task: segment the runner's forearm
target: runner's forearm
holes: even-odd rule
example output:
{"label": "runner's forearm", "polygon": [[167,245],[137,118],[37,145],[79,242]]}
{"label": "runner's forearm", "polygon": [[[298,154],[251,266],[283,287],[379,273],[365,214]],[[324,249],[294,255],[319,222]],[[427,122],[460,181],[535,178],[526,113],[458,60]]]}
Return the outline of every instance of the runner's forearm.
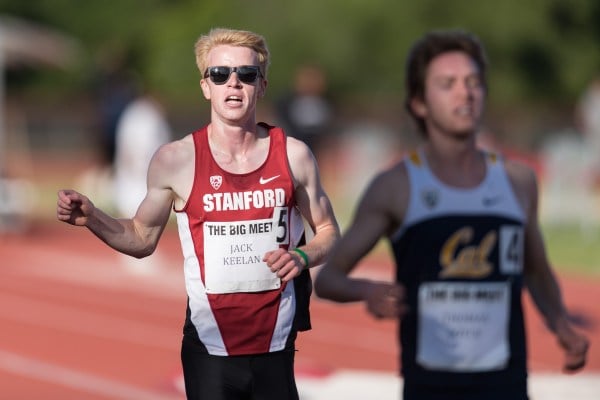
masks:
{"label": "runner's forearm", "polygon": [[132,219],[117,219],[108,215],[96,207],[92,216],[88,217],[88,221],[85,226],[96,236],[109,246],[114,249],[125,254],[140,258],[147,256],[153,253],[155,247],[150,240],[142,240],[140,235],[136,232],[136,229]]}
{"label": "runner's forearm", "polygon": [[332,249],[339,237],[339,231],[335,225],[328,225],[318,230],[315,235],[306,245],[300,246],[300,250],[304,252],[308,258],[309,262],[308,269],[323,264],[327,259]]}

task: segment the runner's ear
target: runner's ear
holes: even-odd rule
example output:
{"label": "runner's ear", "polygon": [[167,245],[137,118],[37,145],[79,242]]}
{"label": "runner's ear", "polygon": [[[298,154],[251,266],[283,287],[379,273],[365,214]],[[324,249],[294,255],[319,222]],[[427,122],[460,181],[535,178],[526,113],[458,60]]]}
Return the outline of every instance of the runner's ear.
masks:
{"label": "runner's ear", "polygon": [[204,96],[206,100],[210,100],[211,99],[210,90],[210,86],[206,79],[201,79],[199,83]]}

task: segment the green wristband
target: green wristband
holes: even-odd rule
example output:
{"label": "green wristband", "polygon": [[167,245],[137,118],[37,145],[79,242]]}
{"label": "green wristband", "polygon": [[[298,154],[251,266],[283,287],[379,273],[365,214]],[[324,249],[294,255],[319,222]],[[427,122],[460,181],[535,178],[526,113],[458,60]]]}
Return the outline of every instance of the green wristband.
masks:
{"label": "green wristband", "polygon": [[308,268],[309,264],[309,259],[306,253],[300,249],[298,248],[294,248],[293,251],[300,255],[303,260],[304,260],[305,266],[306,267]]}

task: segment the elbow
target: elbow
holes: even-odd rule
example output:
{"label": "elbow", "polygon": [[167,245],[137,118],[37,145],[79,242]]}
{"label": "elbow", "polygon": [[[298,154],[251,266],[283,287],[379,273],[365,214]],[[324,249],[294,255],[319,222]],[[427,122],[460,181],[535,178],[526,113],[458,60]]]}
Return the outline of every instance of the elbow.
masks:
{"label": "elbow", "polygon": [[323,290],[322,280],[318,274],[314,282],[313,286],[315,294],[318,297],[324,297],[322,296]]}
{"label": "elbow", "polygon": [[331,299],[331,295],[329,286],[327,280],[327,275],[326,277],[327,271],[322,269],[316,277],[314,283],[314,287],[315,295],[320,298],[325,299]]}
{"label": "elbow", "polygon": [[138,259],[142,259],[147,257],[153,253],[151,252],[143,252],[132,254],[133,257]]}
{"label": "elbow", "polygon": [[156,245],[148,245],[148,246],[138,249],[130,253],[129,255],[138,259],[141,259],[147,257],[151,255],[155,252],[156,248]]}

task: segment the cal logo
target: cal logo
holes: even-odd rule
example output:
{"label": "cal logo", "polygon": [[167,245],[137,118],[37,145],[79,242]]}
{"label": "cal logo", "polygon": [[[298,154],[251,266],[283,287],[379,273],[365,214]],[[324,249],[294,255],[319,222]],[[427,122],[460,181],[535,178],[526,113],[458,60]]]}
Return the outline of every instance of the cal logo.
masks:
{"label": "cal logo", "polygon": [[440,263],[442,267],[440,277],[445,278],[482,278],[487,276],[493,272],[493,266],[489,258],[497,242],[497,234],[493,231],[489,231],[482,239],[480,243],[473,243],[474,231],[472,227],[463,227],[450,236],[443,246],[440,255]]}
{"label": "cal logo", "polygon": [[210,176],[210,183],[212,187],[216,190],[218,190],[222,184],[222,176],[218,175],[212,175],[214,176]]}

